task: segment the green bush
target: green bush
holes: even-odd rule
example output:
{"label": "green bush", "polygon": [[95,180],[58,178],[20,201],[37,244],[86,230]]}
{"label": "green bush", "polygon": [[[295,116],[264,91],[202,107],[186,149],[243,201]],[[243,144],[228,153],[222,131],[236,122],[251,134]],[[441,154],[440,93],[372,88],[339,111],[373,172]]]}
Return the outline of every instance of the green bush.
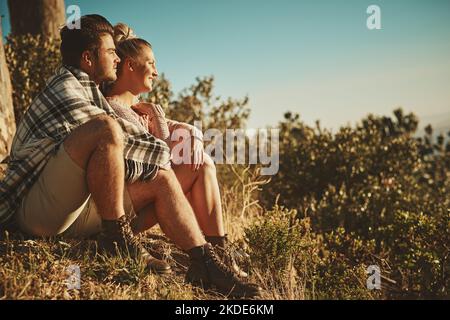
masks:
{"label": "green bush", "polygon": [[308,258],[303,256],[306,248],[311,245],[309,219],[300,220],[296,218],[297,214],[296,210],[288,210],[275,205],[274,209],[268,212],[255,224],[245,230],[246,237],[251,249],[250,254],[251,260],[254,266],[261,268],[267,268],[273,271],[282,271],[287,267],[289,263]]}
{"label": "green bush", "polygon": [[392,226],[392,245],[386,246],[391,252],[391,261],[393,265],[397,266],[396,274],[396,278],[400,279],[402,287],[406,294],[412,297],[418,296],[428,298],[448,298],[448,289],[450,284],[449,275],[449,270],[450,264],[448,259],[450,239],[450,212],[440,215],[430,215],[422,212],[406,211],[397,211]]}
{"label": "green bush", "polygon": [[[296,210],[290,210],[276,206],[244,231],[248,245],[252,267],[264,274],[269,274],[281,283],[273,287],[278,288],[287,279],[286,274],[292,273],[292,267],[297,278],[297,283],[303,285],[304,297],[310,299],[373,299],[379,297],[381,293],[368,290],[366,283],[366,264],[353,264],[341,252],[329,250],[321,236],[312,232],[309,218],[299,219]],[[359,250],[363,256],[368,249],[360,244]]]}
{"label": "green bush", "polygon": [[[399,109],[394,112],[396,120],[385,117],[368,116],[357,128],[343,127],[335,134],[321,129],[318,123],[314,129],[305,125],[295,116],[287,113],[285,121],[281,123],[280,172],[264,187],[259,197],[268,209],[278,195],[282,205],[292,208],[311,218],[311,224],[314,232],[323,235],[326,248],[348,260],[350,266],[377,264],[384,260],[391,269],[382,271],[393,281],[384,293],[388,297],[406,297],[441,298],[448,297],[449,265],[450,177],[450,147],[448,142],[444,148],[444,139],[440,135],[433,144],[429,127],[425,139],[417,139],[413,135],[418,123],[414,114],[406,115]],[[378,263],[372,257],[378,257]]]}
{"label": "green bush", "polygon": [[46,81],[54,72],[61,62],[59,49],[60,41],[56,39],[43,37],[40,35],[25,35],[15,36],[9,35],[6,40],[5,49],[6,59],[11,77],[13,92],[13,101],[16,123],[18,124],[24,113],[30,105],[35,96],[42,90],[45,85]]}

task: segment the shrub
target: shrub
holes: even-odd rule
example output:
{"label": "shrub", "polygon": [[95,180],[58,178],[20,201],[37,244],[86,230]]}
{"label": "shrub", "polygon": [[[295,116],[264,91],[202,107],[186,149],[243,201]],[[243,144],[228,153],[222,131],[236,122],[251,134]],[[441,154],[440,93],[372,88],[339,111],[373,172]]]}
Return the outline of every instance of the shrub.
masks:
{"label": "shrub", "polygon": [[35,96],[42,90],[45,85],[46,81],[54,72],[61,63],[59,48],[60,41],[56,39],[43,37],[40,35],[18,35],[14,36],[10,35],[6,39],[5,50],[6,59],[11,77],[13,89],[13,101],[16,123],[18,124],[24,113],[30,105]]}
{"label": "shrub", "polygon": [[260,197],[267,209],[278,195],[282,205],[302,212],[311,218],[311,225],[315,233],[323,235],[326,249],[340,254],[347,259],[350,266],[375,263],[372,257],[378,257],[392,267],[388,275],[396,284],[385,292],[387,297],[404,297],[441,298],[448,297],[449,262],[448,258],[450,190],[450,144],[445,142],[442,136],[438,136],[436,144],[432,142],[430,127],[424,140],[412,136],[417,126],[417,118],[412,114],[406,115],[399,109],[394,111],[396,121],[386,117],[368,116],[357,128],[343,127],[335,134],[321,129],[318,122],[314,129],[305,125],[297,117],[287,113],[285,121],[281,123],[280,172],[264,187]]}
{"label": "shrub", "polygon": [[290,262],[301,259],[301,255],[311,243],[310,236],[310,232],[309,219],[300,220],[296,218],[297,214],[296,210],[288,210],[281,207],[275,206],[273,210],[266,212],[264,216],[257,222],[245,231],[246,238],[250,246],[250,255],[252,263],[259,268],[267,268],[273,271],[282,271],[287,267]]}
{"label": "shrub", "polygon": [[[271,281],[271,288],[291,287],[285,281],[291,281],[301,287],[302,297],[310,299],[372,299],[380,296],[379,292],[369,291],[366,286],[366,265],[362,263],[354,264],[341,253],[336,250],[329,250],[324,241],[323,237],[312,232],[309,218],[299,219],[296,210],[290,210],[276,205],[274,208],[245,230],[246,239],[248,243],[252,267]],[[367,251],[361,246],[357,249],[364,255]],[[295,288],[290,290],[296,292]]]}

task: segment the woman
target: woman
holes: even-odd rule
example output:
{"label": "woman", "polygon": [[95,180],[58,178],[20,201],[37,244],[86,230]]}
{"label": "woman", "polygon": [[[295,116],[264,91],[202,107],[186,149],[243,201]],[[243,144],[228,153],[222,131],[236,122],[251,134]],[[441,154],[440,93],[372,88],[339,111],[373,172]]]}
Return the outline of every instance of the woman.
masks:
{"label": "woman", "polygon": [[[105,95],[111,106],[119,116],[149,131],[154,136],[167,142],[171,150],[179,143],[191,143],[191,164],[183,163],[178,165],[168,164],[163,170],[172,167],[175,174],[195,213],[199,225],[205,236],[206,240],[216,247],[226,249],[227,238],[224,230],[221,200],[214,162],[203,150],[202,133],[192,125],[167,119],[160,106],[148,103],[138,103],[138,95],[152,91],[153,82],[158,75],[155,59],[150,43],[135,36],[132,31],[127,25],[120,23],[114,27],[117,54],[121,60],[117,68],[117,80],[108,86]],[[139,213],[132,223],[134,234],[147,230],[157,223],[153,207],[149,207]],[[189,134],[187,140],[174,142],[170,139],[173,132],[178,129],[185,129]],[[231,257],[227,254],[223,255],[241,276],[246,276],[245,272],[241,271]]]}

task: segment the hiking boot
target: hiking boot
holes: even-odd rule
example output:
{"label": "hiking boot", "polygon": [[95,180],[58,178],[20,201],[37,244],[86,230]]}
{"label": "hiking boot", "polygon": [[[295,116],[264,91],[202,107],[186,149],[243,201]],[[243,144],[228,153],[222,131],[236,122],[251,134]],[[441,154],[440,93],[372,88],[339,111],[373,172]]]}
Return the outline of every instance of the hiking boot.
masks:
{"label": "hiking boot", "polygon": [[231,268],[224,264],[217,255],[210,243],[206,243],[205,245],[193,248],[189,252],[191,263],[186,275],[186,281],[196,286],[199,286],[208,289],[213,287],[220,293],[236,298],[253,298],[261,296],[263,289],[256,284],[245,282],[238,277]]}
{"label": "hiking boot", "polygon": [[166,274],[171,272],[170,265],[166,262],[152,256],[141,244],[138,238],[132,233],[130,225],[125,216],[123,216],[116,220],[103,220],[103,231],[100,236],[99,243],[100,248],[110,254],[124,253],[135,259],[143,259],[143,260],[149,270],[159,274]]}
{"label": "hiking boot", "polygon": [[242,254],[238,253],[233,247],[228,239],[227,235],[223,236],[206,236],[206,241],[212,244],[215,251],[224,264],[225,264],[229,267],[234,271],[236,275],[242,278],[247,278],[248,274],[243,270],[239,266],[237,262]]}

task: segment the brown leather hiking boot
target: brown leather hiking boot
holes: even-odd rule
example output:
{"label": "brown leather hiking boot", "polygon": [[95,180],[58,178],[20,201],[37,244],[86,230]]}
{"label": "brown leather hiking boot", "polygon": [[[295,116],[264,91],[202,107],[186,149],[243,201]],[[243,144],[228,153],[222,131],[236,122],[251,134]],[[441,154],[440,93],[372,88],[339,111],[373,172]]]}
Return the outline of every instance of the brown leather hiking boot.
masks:
{"label": "brown leather hiking boot", "polygon": [[256,284],[245,282],[238,278],[232,269],[225,265],[216,254],[211,244],[207,243],[208,244],[188,250],[191,259],[191,263],[186,275],[186,281],[194,285],[202,287],[205,289],[214,288],[221,293],[236,298],[252,298],[259,297],[262,293],[262,288]]}
{"label": "brown leather hiking boot", "polygon": [[242,278],[247,278],[248,274],[244,270],[239,267],[238,262],[240,257],[242,258],[243,254],[238,253],[238,249],[233,247],[235,246],[229,242],[227,234],[223,236],[205,236],[207,242],[211,243],[216,253],[222,261],[225,264],[229,267],[234,271],[236,275]]}
{"label": "brown leather hiking boot", "polygon": [[170,265],[166,262],[153,257],[141,244],[138,238],[132,233],[130,225],[125,216],[123,216],[116,220],[107,221],[103,220],[103,231],[99,238],[99,245],[101,249],[110,254],[124,253],[135,259],[143,259],[147,267],[152,271],[159,274],[166,274],[171,272]]}

